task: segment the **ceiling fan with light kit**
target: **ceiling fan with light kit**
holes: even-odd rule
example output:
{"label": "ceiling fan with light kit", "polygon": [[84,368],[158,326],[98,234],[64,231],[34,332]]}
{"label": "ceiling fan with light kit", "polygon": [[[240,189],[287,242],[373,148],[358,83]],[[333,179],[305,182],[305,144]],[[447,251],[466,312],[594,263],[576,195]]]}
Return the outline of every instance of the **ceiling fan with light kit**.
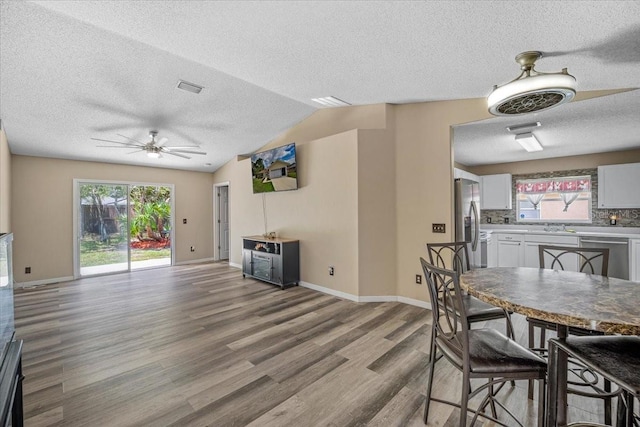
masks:
{"label": "ceiling fan with light kit", "polygon": [[189,154],[206,155],[206,152],[190,150],[186,148],[200,148],[197,146],[172,146],[166,145],[168,139],[164,137],[157,139],[158,131],[152,129],[149,133],[151,140],[145,143],[121,134],[116,135],[127,140],[126,142],[102,139],[100,138],[91,138],[92,140],[117,144],[120,145],[99,145],[96,147],[117,148],[123,148],[134,149],[130,154],[146,151],[148,157],[153,158],[162,158],[164,154],[175,156],[187,159],[192,158],[184,154]]}

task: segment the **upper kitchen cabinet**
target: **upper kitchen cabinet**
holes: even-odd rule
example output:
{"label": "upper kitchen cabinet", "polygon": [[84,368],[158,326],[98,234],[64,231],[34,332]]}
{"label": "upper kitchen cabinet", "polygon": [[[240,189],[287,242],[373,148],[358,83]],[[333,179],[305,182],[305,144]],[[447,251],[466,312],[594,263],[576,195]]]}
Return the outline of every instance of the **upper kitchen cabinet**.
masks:
{"label": "upper kitchen cabinet", "polygon": [[602,166],[598,166],[598,199],[597,204],[598,208],[640,208],[640,191],[637,186],[640,181],[640,163],[631,163],[627,164]]}
{"label": "upper kitchen cabinet", "polygon": [[498,174],[494,175],[487,175],[481,176],[481,209],[485,210],[489,209],[498,210],[512,209],[512,179],[511,174]]}

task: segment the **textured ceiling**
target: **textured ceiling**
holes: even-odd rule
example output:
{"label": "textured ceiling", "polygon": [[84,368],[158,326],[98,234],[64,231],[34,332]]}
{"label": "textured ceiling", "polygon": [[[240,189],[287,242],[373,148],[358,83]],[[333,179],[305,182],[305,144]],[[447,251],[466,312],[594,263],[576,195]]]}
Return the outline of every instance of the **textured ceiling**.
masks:
{"label": "textured ceiling", "polygon": [[[485,97],[493,85],[505,83],[518,75],[518,66],[512,58],[523,50],[542,50],[546,56],[536,65],[540,71],[557,71],[565,67],[578,79],[578,91],[640,87],[640,2],[449,1],[310,2],[84,1],[27,2],[1,1],[0,66],[0,116],[13,153],[211,171],[215,170],[237,154],[252,152],[316,110],[311,98],[333,95],[355,105]],[[149,159],[142,153],[127,155],[127,149],[96,148],[90,137],[116,139],[119,134],[146,141],[148,130],[156,129],[174,145],[199,145],[208,156],[195,156],[190,160],[175,158]],[[456,147],[456,160],[475,164],[522,160],[522,153],[499,157],[486,150],[459,153]],[[599,109],[594,121],[632,109],[637,112],[638,97],[632,93]],[[620,128],[610,129],[607,134],[611,150],[640,146],[637,134],[624,135],[629,119]],[[206,87],[200,96],[174,89],[180,78]],[[597,103],[592,100],[572,103],[543,113],[559,117],[572,107],[592,113],[583,103]],[[578,154],[561,145],[554,155]],[[495,131],[504,131],[503,119],[495,119]],[[579,145],[602,150],[601,141]],[[584,132],[587,142],[593,134]]]}

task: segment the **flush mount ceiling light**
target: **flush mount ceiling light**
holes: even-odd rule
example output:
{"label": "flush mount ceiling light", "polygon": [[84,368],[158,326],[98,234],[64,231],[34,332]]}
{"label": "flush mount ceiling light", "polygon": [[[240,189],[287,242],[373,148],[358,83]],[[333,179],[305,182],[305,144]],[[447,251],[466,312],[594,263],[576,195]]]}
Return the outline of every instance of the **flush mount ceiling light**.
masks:
{"label": "flush mount ceiling light", "polygon": [[325,107],[339,107],[352,105],[342,100],[332,96],[327,96],[329,97],[318,98],[314,98],[311,100]]}
{"label": "flush mount ceiling light", "polygon": [[558,73],[544,73],[534,70],[535,61],[542,57],[542,53],[538,51],[529,51],[518,54],[515,59],[521,66],[522,73],[514,80],[501,86],[496,85],[487,100],[489,112],[497,116],[504,116],[517,115],[545,110],[572,100],[575,95],[576,79],[568,73],[566,68]]}
{"label": "flush mount ceiling light", "polygon": [[535,136],[530,132],[519,134],[515,136],[516,141],[528,152],[543,151],[543,148]]}

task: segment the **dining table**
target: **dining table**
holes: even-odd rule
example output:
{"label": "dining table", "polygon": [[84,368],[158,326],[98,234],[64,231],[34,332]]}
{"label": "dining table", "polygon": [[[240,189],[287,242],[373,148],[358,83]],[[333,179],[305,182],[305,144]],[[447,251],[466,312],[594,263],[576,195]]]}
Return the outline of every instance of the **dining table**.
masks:
{"label": "dining table", "polygon": [[[611,334],[640,335],[640,283],[609,277],[569,271],[521,267],[496,267],[469,270],[460,276],[460,287],[470,294],[488,303],[525,316],[556,323],[558,340],[566,339],[569,327],[579,327]],[[567,425],[567,357],[562,353],[557,356],[556,376],[549,378],[547,395],[546,426]]]}

